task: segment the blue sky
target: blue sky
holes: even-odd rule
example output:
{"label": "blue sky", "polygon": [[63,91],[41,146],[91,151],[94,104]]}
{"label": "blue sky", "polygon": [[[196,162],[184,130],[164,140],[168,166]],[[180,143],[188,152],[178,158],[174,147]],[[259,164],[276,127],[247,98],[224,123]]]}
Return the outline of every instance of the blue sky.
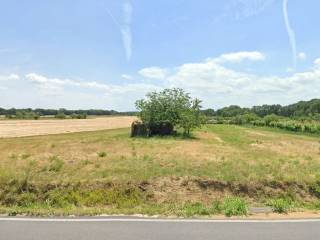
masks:
{"label": "blue sky", "polygon": [[53,1],[33,0],[24,1],[12,0],[1,0],[0,5],[0,107],[85,108],[103,108],[121,110],[133,110],[135,100],[143,97],[146,92],[171,87],[180,87],[203,100],[203,106],[217,108],[233,104],[244,106],[278,103],[284,104],[319,97],[320,85],[320,35],[316,25],[320,22],[320,1],[314,0],[174,0],[151,1],[147,0],[57,0]]}

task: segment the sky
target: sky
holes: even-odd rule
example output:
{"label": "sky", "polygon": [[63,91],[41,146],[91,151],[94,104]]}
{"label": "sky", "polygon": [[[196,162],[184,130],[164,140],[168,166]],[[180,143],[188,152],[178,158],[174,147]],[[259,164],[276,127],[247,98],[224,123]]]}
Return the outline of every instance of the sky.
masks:
{"label": "sky", "polygon": [[320,35],[317,26],[320,21],[320,0],[170,0],[153,1],[147,0],[27,0],[0,0],[0,107],[32,108],[113,109],[120,111],[136,110],[133,102],[144,97],[147,92],[176,87],[183,88],[193,96],[201,99],[204,108],[218,108],[230,105],[238,105],[247,107],[264,104],[288,104],[320,97]]}

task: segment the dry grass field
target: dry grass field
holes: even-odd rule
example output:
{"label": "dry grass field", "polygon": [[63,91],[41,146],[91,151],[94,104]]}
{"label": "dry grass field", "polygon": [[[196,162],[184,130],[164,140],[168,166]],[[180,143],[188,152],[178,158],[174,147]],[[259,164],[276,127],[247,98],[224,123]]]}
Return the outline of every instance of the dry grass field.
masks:
{"label": "dry grass field", "polygon": [[[278,211],[293,209],[320,209],[320,142],[318,136],[300,135],[274,129],[250,128],[226,125],[208,125],[195,132],[193,138],[185,139],[180,136],[173,137],[129,138],[130,128],[51,135],[0,139],[0,212],[39,214],[77,214],[132,213],[175,215],[205,215],[221,213],[228,204],[244,204],[239,198],[244,199],[248,204],[256,206],[272,205]],[[131,122],[130,118],[118,118],[125,121]],[[236,201],[229,201],[230,197]]]}
{"label": "dry grass field", "polygon": [[105,118],[83,119],[54,120],[6,120],[0,121],[0,138],[11,137],[16,137],[31,136],[53,134],[88,131],[92,131],[110,129],[125,128],[130,126],[132,122],[137,118],[134,117],[103,117]]}

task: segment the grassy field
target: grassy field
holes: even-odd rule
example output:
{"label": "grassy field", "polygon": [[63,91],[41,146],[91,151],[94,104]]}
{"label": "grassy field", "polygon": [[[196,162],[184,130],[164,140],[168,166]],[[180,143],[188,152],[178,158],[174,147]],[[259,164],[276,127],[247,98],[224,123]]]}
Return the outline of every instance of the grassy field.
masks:
{"label": "grassy field", "polygon": [[0,212],[12,214],[26,213],[31,214],[126,214],[175,215],[184,216],[224,214],[229,215],[237,215],[246,214],[248,206],[271,206],[276,212],[285,212],[300,209],[320,209],[320,136],[297,135],[278,130],[255,128],[249,128],[227,125],[209,125],[195,132],[193,138],[186,139],[179,137],[129,138],[130,129],[120,129],[55,135],[0,139]]}

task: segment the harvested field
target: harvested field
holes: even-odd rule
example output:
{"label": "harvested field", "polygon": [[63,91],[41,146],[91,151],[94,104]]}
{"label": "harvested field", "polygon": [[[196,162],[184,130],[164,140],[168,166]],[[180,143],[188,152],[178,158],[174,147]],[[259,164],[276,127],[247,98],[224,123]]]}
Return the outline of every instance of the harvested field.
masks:
{"label": "harvested field", "polygon": [[6,120],[0,121],[0,138],[13,137],[20,137],[31,136],[66,133],[75,132],[91,131],[111,129],[125,128],[129,127],[134,120],[136,120],[136,117],[106,117],[102,118],[88,119],[48,120]]}
{"label": "harvested field", "polygon": [[[0,213],[57,214],[125,214],[178,215],[215,214],[222,210],[217,203],[222,203],[231,196],[244,198],[252,206],[263,206],[273,204],[287,204],[283,207],[290,209],[320,209],[320,143],[318,135],[300,135],[272,129],[251,128],[228,125],[207,125],[196,131],[191,139],[180,136],[144,138],[130,138],[130,128],[19,138],[0,138]],[[73,123],[78,121],[69,120],[65,121],[48,121]],[[114,120],[123,118],[107,118],[100,121]],[[80,120],[86,122],[91,120]]]}

